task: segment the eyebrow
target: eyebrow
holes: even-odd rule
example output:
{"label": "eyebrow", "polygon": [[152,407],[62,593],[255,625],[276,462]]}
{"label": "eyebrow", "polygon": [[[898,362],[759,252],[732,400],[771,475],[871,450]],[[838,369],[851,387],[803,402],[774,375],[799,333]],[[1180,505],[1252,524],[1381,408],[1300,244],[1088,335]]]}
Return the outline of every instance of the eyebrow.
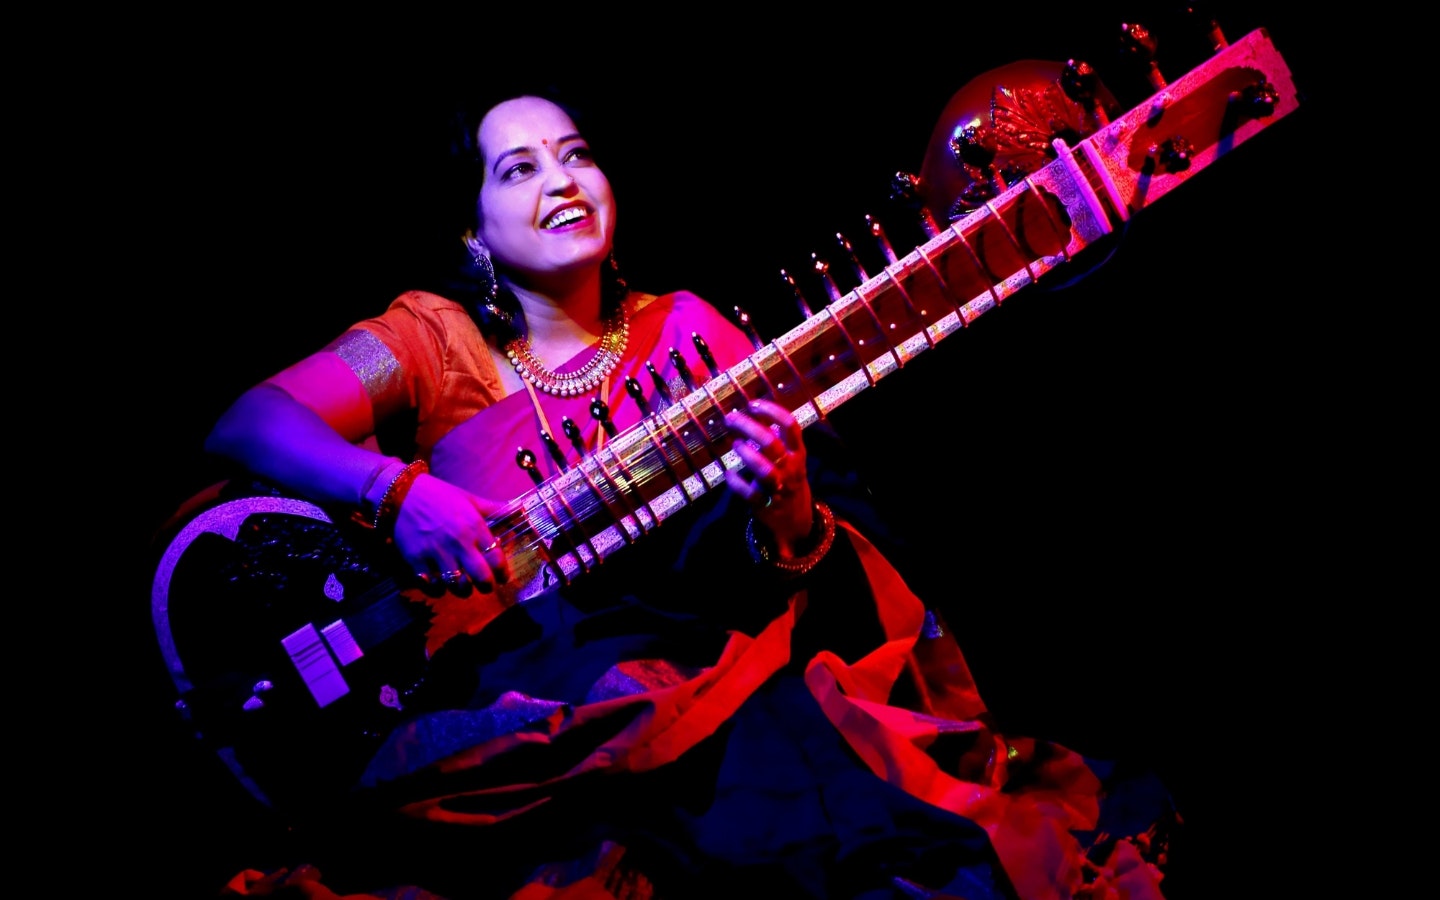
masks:
{"label": "eyebrow", "polygon": [[[512,156],[526,154],[535,154],[534,148],[529,146],[521,146],[508,149],[498,154],[492,167],[492,172],[498,171],[501,163]],[[573,142],[585,140],[578,132],[561,136],[555,143],[556,148]]]}

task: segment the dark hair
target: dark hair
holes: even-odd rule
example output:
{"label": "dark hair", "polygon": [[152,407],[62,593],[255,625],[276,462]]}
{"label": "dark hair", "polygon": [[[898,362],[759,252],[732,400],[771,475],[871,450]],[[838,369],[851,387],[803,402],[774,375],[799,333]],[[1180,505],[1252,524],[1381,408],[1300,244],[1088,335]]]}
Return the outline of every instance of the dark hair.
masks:
{"label": "dark hair", "polygon": [[[448,179],[456,198],[454,212],[456,245],[464,249],[459,237],[478,222],[477,204],[485,176],[484,163],[478,139],[478,129],[485,115],[500,103],[523,96],[534,96],[553,102],[567,113],[584,135],[591,136],[583,109],[572,93],[553,81],[520,81],[497,86],[483,92],[471,91],[456,99],[451,117],[448,153],[453,176]],[[492,309],[481,267],[465,252],[454,275],[446,287],[447,295],[465,304],[483,332],[504,342],[528,332],[523,312],[517,299],[503,285],[497,290]],[[613,312],[629,291],[612,254],[602,274],[602,316]]]}
{"label": "dark hair", "polygon": [[457,99],[452,117],[452,135],[451,152],[458,157],[479,163],[478,128],[485,115],[496,106],[508,100],[526,96],[537,97],[551,101],[561,108],[584,130],[584,111],[571,91],[552,81],[521,81],[510,82],[499,90],[491,90],[484,93],[470,92]]}

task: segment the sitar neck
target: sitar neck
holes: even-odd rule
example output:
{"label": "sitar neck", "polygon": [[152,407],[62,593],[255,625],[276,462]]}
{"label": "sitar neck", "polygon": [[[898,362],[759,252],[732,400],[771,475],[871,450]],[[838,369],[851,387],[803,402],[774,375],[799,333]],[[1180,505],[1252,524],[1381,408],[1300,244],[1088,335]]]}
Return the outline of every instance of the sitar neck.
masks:
{"label": "sitar neck", "polygon": [[[506,602],[525,600],[554,585],[576,579],[724,482],[724,470],[740,465],[725,437],[724,412],[758,397],[773,400],[791,410],[803,428],[809,426],[1068,261],[1143,209],[1299,105],[1288,69],[1262,28],[1221,49],[1214,57],[1072,147],[1057,138],[1054,159],[898,259],[888,253],[886,266],[775,340],[758,345],[755,352],[619,434],[604,447],[512,503],[496,521],[521,577]],[[1182,143],[1188,149],[1182,161],[1166,150]]]}

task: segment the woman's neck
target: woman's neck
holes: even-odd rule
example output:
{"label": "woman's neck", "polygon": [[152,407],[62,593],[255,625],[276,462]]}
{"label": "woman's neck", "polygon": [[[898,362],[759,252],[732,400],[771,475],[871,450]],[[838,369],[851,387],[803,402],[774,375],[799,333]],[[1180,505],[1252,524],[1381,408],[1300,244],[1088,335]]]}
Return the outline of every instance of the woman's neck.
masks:
{"label": "woman's neck", "polygon": [[529,343],[552,364],[597,341],[604,331],[599,272],[595,271],[586,277],[571,280],[562,286],[524,286],[510,285],[524,312]]}

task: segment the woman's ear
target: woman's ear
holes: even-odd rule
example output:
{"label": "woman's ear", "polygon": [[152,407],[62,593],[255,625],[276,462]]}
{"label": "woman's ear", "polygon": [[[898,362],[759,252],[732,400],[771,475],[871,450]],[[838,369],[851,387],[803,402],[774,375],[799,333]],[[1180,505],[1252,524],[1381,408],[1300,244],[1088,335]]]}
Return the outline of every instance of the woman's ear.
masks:
{"label": "woman's ear", "polygon": [[489,256],[488,250],[483,243],[475,234],[473,229],[466,229],[462,239],[467,249],[470,253],[472,257]]}

